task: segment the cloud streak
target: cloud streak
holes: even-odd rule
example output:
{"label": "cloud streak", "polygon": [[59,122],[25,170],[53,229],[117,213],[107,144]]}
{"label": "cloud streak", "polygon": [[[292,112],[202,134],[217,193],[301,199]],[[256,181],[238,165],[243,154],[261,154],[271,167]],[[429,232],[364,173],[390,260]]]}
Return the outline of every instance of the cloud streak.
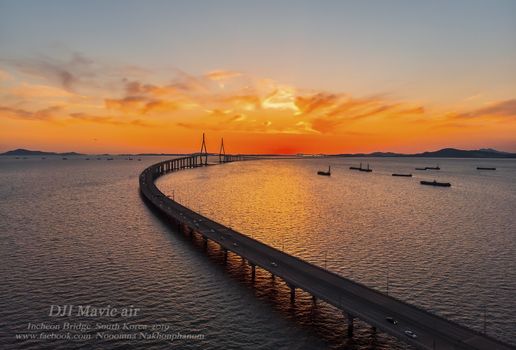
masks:
{"label": "cloud streak", "polygon": [[461,118],[468,119],[472,118],[489,117],[493,117],[512,118],[516,119],[516,99],[510,99],[508,100],[500,101],[493,103],[488,106],[484,107],[464,113],[460,113],[456,115],[457,118]]}
{"label": "cloud streak", "polygon": [[[13,77],[18,76],[0,66],[0,79],[9,78],[9,87],[0,91],[0,116],[12,119],[73,123],[85,122],[117,126],[135,126],[150,127],[158,125],[173,128],[262,134],[337,135],[381,134],[394,123],[404,130],[424,130],[443,128],[457,124],[454,120],[461,119],[460,125],[468,125],[468,120],[487,118],[516,118],[516,99],[501,101],[478,109],[451,114],[437,113],[422,104],[390,98],[386,95],[354,96],[346,92],[333,92],[299,88],[229,70],[215,70],[202,74],[194,75],[175,69],[158,78],[149,70],[125,66],[114,69],[80,54],[71,54],[67,59],[61,60],[42,56],[31,59],[9,60],[0,60],[21,74],[22,80],[17,82]],[[38,78],[32,82],[27,76]]]}

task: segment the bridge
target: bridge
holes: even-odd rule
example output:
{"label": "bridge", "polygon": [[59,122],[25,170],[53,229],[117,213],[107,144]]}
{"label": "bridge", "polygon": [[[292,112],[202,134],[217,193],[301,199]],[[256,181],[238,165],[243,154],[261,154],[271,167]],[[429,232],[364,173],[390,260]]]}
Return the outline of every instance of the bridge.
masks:
{"label": "bridge", "polygon": [[[476,331],[385,294],[274,248],[212,220],[184,206],[162,193],[154,183],[157,178],[166,174],[184,169],[209,165],[207,159],[208,154],[206,149],[203,134],[203,146],[200,153],[160,162],[145,169],[139,177],[140,194],[148,206],[169,223],[179,232],[189,235],[197,235],[203,238],[206,248],[208,241],[216,242],[224,253],[224,261],[227,261],[228,251],[238,255],[250,264],[253,281],[255,277],[256,268],[264,269],[272,275],[282,278],[290,288],[290,301],[295,304],[296,290],[302,290],[311,294],[314,302],[319,299],[341,310],[347,323],[348,336],[353,337],[354,319],[358,318],[372,326],[420,349],[458,349],[503,350],[516,348]],[[237,155],[227,155],[219,156],[219,163],[250,159]],[[412,331],[417,337],[411,337],[404,332],[408,330]],[[387,321],[387,317],[397,320],[396,324]]]}

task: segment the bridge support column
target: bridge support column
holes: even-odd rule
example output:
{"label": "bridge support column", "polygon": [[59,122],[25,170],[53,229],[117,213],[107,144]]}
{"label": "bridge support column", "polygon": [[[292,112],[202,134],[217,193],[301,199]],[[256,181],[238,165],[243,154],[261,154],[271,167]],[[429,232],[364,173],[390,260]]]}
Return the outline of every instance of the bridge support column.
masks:
{"label": "bridge support column", "polygon": [[347,331],[348,337],[353,337],[354,325],[354,317],[352,315],[348,314],[347,316],[348,320],[348,326]]}
{"label": "bridge support column", "polygon": [[317,299],[316,296],[312,295],[312,303],[315,304],[317,303]]}
{"label": "bridge support column", "polygon": [[272,280],[275,280],[275,276],[274,273],[271,273]]}
{"label": "bridge support column", "polygon": [[207,237],[203,237],[204,241],[204,247],[203,245],[204,250],[207,250],[208,244],[208,239]]}
{"label": "bridge support column", "polygon": [[256,280],[255,279],[256,273],[256,268],[255,264],[251,264],[252,274],[252,281]]}
{"label": "bridge support column", "polygon": [[228,250],[226,249],[224,249],[224,264],[228,263],[227,262],[228,254]]}
{"label": "bridge support column", "polygon": [[292,304],[295,303],[295,287],[292,285],[288,286],[290,287],[290,301]]}

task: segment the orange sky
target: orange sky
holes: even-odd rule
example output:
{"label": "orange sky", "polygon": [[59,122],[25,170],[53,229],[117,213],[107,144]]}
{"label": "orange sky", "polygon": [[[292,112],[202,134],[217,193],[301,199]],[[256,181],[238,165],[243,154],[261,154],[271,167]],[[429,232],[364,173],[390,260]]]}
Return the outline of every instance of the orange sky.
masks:
{"label": "orange sky", "polygon": [[169,77],[161,79],[148,72],[131,67],[119,67],[110,71],[93,68],[78,56],[70,69],[38,64],[12,66],[0,69],[0,151],[16,148],[42,149],[51,151],[106,152],[194,152],[199,147],[202,131],[207,133],[209,152],[217,152],[220,138],[225,137],[227,153],[338,153],[384,151],[414,152],[445,147],[472,148],[493,147],[516,152],[516,99],[486,101],[475,95],[448,106],[403,99],[386,94],[355,95],[351,92],[325,91],[288,85],[272,79],[226,70],[213,70],[201,75],[192,75],[179,71],[171,71]]}
{"label": "orange sky", "polygon": [[121,0],[103,1],[28,0],[2,2],[0,15],[0,152],[17,148],[44,150],[111,153],[178,153],[197,151],[203,131],[207,134],[209,151],[216,152],[223,136],[228,153],[344,153],[386,151],[411,153],[449,147],[468,149],[489,148],[516,152],[516,1],[496,0],[412,1],[402,0],[380,1],[245,1],[229,0],[221,2],[169,1],[146,2]]}

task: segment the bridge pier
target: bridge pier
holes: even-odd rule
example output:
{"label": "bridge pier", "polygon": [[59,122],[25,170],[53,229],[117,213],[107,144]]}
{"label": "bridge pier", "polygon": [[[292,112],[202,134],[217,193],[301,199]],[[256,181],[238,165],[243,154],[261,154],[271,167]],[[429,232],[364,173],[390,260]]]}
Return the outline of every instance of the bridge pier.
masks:
{"label": "bridge pier", "polygon": [[256,268],[255,264],[251,264],[252,276],[252,281],[255,281],[256,272]]}
{"label": "bridge pier", "polygon": [[317,303],[317,299],[315,295],[312,295],[312,303],[315,304]]}
{"label": "bridge pier", "polygon": [[208,245],[208,239],[205,235],[203,238],[204,242],[203,248],[206,252]]}
{"label": "bridge pier", "polygon": [[353,337],[354,327],[354,318],[351,314],[347,314],[347,324],[348,322],[347,333],[348,337]]}
{"label": "bridge pier", "polygon": [[295,303],[295,288],[296,290],[295,286],[291,285],[289,285],[290,289],[290,300],[291,304]]}
{"label": "bridge pier", "polygon": [[275,276],[274,273],[271,272],[272,281],[273,280],[275,280]]}
{"label": "bridge pier", "polygon": [[226,249],[224,249],[224,264],[227,264],[228,254],[228,250]]}

